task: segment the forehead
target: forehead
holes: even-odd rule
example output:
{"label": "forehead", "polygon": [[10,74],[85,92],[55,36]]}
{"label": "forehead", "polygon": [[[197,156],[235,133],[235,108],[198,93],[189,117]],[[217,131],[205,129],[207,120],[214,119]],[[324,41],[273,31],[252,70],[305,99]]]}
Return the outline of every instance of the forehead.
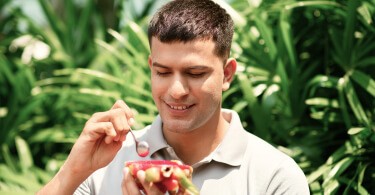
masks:
{"label": "forehead", "polygon": [[207,40],[197,40],[186,42],[179,42],[177,41],[169,43],[162,43],[158,38],[153,37],[151,41],[151,57],[153,61],[162,64],[207,64],[211,64],[213,65],[222,61],[218,56],[214,54],[215,47],[215,43],[211,39]]}

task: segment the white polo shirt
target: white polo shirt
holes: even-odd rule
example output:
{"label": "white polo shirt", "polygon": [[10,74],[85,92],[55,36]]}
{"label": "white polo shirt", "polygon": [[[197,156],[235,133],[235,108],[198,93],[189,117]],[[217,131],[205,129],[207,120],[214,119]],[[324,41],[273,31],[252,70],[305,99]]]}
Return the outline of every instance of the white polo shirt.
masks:
{"label": "white polo shirt", "polygon": [[[226,195],[274,195],[278,194],[297,195],[306,195],[310,194],[308,184],[305,175],[293,159],[278,150],[268,143],[248,132],[243,128],[239,117],[237,113],[223,108],[222,112],[231,115],[231,119],[229,128],[223,140],[217,148],[209,155],[199,162],[193,165],[193,183],[199,188],[202,195],[217,195],[221,194]],[[144,140],[148,142],[150,146],[150,152],[149,156],[142,158],[138,156],[135,150],[134,141],[129,134],[121,149],[111,163],[107,166],[94,172],[88,179],[81,184],[74,194],[78,195],[82,194],[121,195],[121,183],[123,176],[122,171],[124,166],[124,162],[136,160],[164,159],[168,160],[179,159],[172,148],[167,144],[162,132],[162,121],[158,115],[152,125],[148,126],[141,130],[134,132],[139,140]]]}

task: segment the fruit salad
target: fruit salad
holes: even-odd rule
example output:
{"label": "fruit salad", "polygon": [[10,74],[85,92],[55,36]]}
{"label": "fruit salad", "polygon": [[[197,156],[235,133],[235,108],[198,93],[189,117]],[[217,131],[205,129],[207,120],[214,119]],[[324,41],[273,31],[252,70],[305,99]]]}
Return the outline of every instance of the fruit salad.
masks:
{"label": "fruit salad", "polygon": [[[191,181],[192,174],[193,170],[191,166],[183,164],[181,161],[175,160],[146,160],[144,161],[135,161],[125,162],[125,166],[129,168],[130,174],[135,178],[139,170],[145,171],[145,179],[147,182],[151,182],[155,184],[160,191],[164,193],[168,192],[170,194],[176,194],[180,192],[185,192],[189,193],[193,195],[199,194],[199,192]],[[137,184],[140,189],[144,189],[143,188],[139,181],[136,180]]]}

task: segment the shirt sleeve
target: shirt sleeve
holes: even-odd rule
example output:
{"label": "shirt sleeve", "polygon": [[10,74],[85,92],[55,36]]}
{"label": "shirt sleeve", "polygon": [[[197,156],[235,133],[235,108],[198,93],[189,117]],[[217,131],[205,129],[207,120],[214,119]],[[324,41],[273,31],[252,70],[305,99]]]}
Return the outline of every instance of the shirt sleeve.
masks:
{"label": "shirt sleeve", "polygon": [[279,168],[275,170],[273,177],[268,186],[266,194],[279,195],[285,195],[283,194],[292,195],[309,195],[310,193],[308,183],[306,178],[303,172],[295,161],[292,158],[288,157],[281,161]]}
{"label": "shirt sleeve", "polygon": [[93,195],[96,193],[92,192],[92,189],[91,191],[90,186],[89,179],[87,179],[81,184],[80,185],[73,194],[76,195]]}

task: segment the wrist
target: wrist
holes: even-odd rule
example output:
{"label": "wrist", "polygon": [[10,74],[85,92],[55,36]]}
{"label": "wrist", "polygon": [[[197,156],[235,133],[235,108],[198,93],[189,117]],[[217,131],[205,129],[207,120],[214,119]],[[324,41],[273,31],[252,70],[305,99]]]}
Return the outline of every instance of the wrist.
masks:
{"label": "wrist", "polygon": [[69,166],[69,162],[64,163],[64,164],[50,182],[45,185],[37,194],[40,195],[49,194],[62,195],[69,194],[73,194],[74,192],[84,180],[88,177],[89,177],[92,172],[88,172],[76,169],[74,166]]}

